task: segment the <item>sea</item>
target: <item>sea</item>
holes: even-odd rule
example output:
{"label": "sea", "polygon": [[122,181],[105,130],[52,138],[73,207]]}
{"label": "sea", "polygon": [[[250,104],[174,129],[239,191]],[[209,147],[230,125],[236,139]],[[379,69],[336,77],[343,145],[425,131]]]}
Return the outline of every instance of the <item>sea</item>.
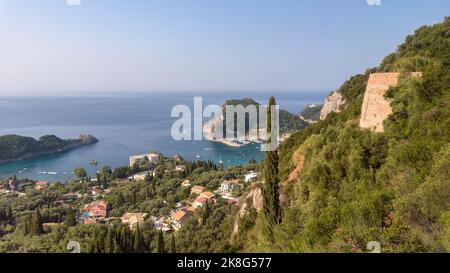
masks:
{"label": "sea", "polygon": [[[64,182],[74,179],[73,168],[84,167],[92,177],[104,165],[112,168],[128,165],[130,155],[142,154],[158,150],[166,156],[180,155],[187,160],[212,160],[217,163],[222,162],[227,167],[244,164],[253,159],[259,161],[265,158],[258,143],[236,148],[230,147],[223,144],[205,140],[189,141],[176,141],[171,136],[172,125],[178,119],[170,117],[172,108],[177,105],[188,105],[193,111],[194,97],[202,97],[204,107],[211,104],[221,105],[228,99],[252,98],[265,105],[270,95],[275,95],[279,107],[297,115],[308,104],[321,104],[328,92],[172,92],[168,93],[157,92],[155,93],[124,93],[53,96],[15,96],[0,97],[0,135],[14,134],[38,138],[44,135],[55,135],[62,138],[74,138],[81,134],[91,134],[100,140],[96,144],[79,148],[68,152],[35,158],[30,160],[0,165],[0,178],[15,175],[19,178],[27,178],[53,182],[57,181]],[[89,163],[95,159],[99,165],[93,166]],[[194,120],[199,123],[207,120]]]}

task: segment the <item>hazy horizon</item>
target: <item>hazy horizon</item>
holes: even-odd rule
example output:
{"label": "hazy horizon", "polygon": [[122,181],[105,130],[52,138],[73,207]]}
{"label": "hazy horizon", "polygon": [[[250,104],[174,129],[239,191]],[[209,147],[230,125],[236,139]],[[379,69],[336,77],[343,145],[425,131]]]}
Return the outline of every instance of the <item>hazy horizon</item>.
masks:
{"label": "hazy horizon", "polygon": [[18,96],[114,94],[195,92],[289,92],[330,92],[335,90],[348,78],[380,63],[385,55],[390,53],[420,26],[441,23],[450,7],[450,1],[434,0],[432,8],[427,1],[407,1],[381,0],[382,6],[369,5],[366,0],[336,1],[257,0],[197,1],[156,0],[152,1],[81,0],[81,6],[70,6],[63,0],[28,1],[24,0],[0,0],[0,59],[0,96]]}

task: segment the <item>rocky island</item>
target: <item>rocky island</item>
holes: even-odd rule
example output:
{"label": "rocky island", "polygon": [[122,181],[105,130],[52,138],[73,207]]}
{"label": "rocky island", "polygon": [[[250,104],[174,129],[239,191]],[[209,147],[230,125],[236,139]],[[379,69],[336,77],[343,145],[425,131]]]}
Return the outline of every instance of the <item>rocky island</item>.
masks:
{"label": "rocky island", "polygon": [[74,139],[63,139],[56,137],[58,136],[50,135],[42,136],[37,140],[31,137],[28,137],[16,135],[5,135],[0,137],[0,164],[4,164],[16,161],[28,160],[40,156],[65,152],[84,146],[93,144],[98,142],[98,139],[90,135],[81,135]]}
{"label": "rocky island", "polygon": [[[224,136],[227,129],[225,125],[226,121],[224,114],[215,116],[205,123],[203,127],[203,134],[207,140],[219,142],[232,147],[240,147],[248,144],[261,142],[261,140],[265,138],[265,126],[262,128],[251,128],[246,119],[246,140],[244,141],[236,139],[232,140],[229,140],[224,137],[217,138],[216,131],[221,129],[219,127],[221,123],[225,127],[223,128]],[[291,113],[285,110],[280,109],[279,113],[280,131],[280,142],[292,133],[306,128],[309,124],[298,116]],[[233,99],[225,101],[223,105],[223,112],[225,112],[225,105],[241,105],[246,108],[249,105],[255,105],[258,113],[260,107],[265,107],[254,100],[249,98],[242,99]]]}

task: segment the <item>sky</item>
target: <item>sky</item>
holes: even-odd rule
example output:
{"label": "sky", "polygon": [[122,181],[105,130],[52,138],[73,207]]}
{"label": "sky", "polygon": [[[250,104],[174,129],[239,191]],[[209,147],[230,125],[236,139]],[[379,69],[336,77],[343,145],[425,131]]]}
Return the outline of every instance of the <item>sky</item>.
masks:
{"label": "sky", "polygon": [[394,51],[406,36],[422,25],[439,23],[450,14],[450,0],[380,0],[382,5],[369,5],[367,0],[134,0],[80,0],[80,6],[67,5],[67,0],[0,0],[0,95],[89,93],[130,92],[209,91],[213,92],[234,91],[285,91],[306,92],[335,90],[349,77],[379,64],[384,56]]}

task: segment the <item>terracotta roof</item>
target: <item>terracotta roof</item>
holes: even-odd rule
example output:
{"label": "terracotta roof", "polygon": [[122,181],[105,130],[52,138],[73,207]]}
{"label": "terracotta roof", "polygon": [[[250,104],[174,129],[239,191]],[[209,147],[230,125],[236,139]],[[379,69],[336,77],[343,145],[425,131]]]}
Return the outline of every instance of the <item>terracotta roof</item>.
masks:
{"label": "terracotta roof", "polygon": [[204,192],[200,194],[200,197],[208,199],[210,199],[216,196],[215,195],[215,194],[211,192]]}
{"label": "terracotta roof", "polygon": [[178,221],[176,222],[184,221],[187,215],[187,213],[186,212],[182,210],[179,210],[172,216],[173,220]]}

